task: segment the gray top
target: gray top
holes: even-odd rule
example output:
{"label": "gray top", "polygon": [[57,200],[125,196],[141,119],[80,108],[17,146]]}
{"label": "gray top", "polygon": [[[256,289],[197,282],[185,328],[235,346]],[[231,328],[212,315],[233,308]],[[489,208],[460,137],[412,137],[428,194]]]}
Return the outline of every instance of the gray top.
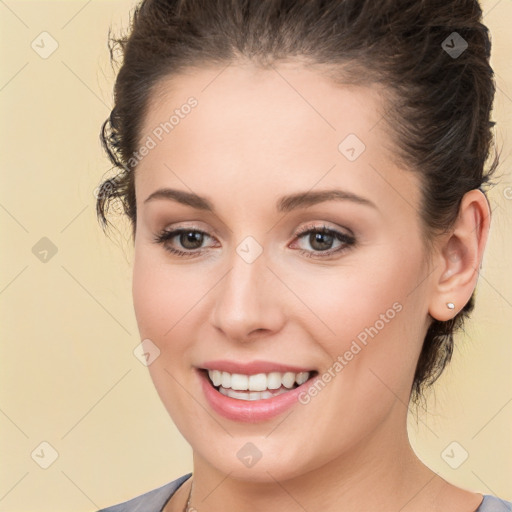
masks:
{"label": "gray top", "polygon": [[[103,509],[97,512],[162,512],[163,508],[184,481],[191,477],[192,473],[189,473],[169,483],[125,502]],[[483,501],[475,512],[512,512],[512,503],[501,499],[491,495],[484,495]]]}

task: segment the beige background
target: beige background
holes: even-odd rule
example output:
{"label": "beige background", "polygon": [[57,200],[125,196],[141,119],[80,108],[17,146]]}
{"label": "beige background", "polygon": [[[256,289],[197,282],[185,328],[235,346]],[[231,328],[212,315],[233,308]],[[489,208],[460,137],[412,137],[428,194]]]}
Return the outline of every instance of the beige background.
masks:
{"label": "beige background", "polygon": [[[110,166],[100,147],[98,135],[101,124],[109,113],[113,80],[106,43],[108,27],[125,28],[133,1],[5,1],[0,2],[1,65],[0,76],[1,161],[0,220],[3,240],[0,273],[1,348],[0,415],[0,511],[90,511],[131,498],[191,471],[191,450],[175,428],[159,400],[146,369],[132,353],[139,341],[131,297],[131,252],[126,223],[116,243],[105,237],[96,221],[94,190]],[[410,438],[419,456],[443,477],[466,488],[512,500],[512,389],[511,382],[512,272],[510,262],[512,247],[512,178],[509,170],[512,135],[511,0],[484,0],[485,21],[492,31],[494,50],[493,61],[499,89],[496,100],[497,141],[502,147],[502,182],[492,190],[493,228],[479,283],[476,313],[465,334],[458,337],[455,358],[430,397],[428,411],[410,420]],[[46,236],[58,251],[43,263],[33,252],[33,246],[43,251]],[[455,470],[445,460],[459,460],[464,449],[470,456]],[[51,462],[52,449],[40,443],[48,442],[59,455],[46,470],[39,465]],[[39,54],[52,48],[50,36],[59,46],[47,59]],[[456,440],[455,450],[443,458],[443,450]]]}

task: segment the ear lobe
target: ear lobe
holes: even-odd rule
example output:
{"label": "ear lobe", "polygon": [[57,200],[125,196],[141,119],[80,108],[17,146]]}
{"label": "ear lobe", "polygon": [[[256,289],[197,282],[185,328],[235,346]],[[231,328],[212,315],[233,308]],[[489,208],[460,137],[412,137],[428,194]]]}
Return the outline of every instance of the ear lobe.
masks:
{"label": "ear lobe", "polygon": [[464,307],[471,297],[476,285],[490,226],[490,213],[488,201],[483,193],[476,189],[466,193],[461,202],[457,219],[449,234],[441,235],[435,258],[437,271],[433,273],[433,292],[430,299],[429,312],[432,317],[441,321],[446,321],[452,318]]}

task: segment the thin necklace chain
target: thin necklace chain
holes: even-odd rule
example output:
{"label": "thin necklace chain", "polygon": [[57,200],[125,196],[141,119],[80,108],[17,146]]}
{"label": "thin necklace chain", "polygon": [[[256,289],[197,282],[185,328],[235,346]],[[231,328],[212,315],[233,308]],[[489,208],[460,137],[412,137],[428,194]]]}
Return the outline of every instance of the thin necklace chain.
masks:
{"label": "thin necklace chain", "polygon": [[191,499],[192,490],[194,482],[193,481],[193,477],[191,477],[191,485],[188,498],[187,503],[183,512],[189,512],[189,510]]}

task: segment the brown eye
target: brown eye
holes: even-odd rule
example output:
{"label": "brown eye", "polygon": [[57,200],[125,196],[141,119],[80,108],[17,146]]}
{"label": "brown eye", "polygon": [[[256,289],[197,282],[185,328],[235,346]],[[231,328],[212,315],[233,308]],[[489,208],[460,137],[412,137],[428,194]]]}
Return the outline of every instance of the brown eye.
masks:
{"label": "brown eye", "polygon": [[194,250],[200,248],[203,242],[204,237],[204,233],[191,230],[180,232],[179,237],[179,241],[182,246],[186,249]]}
{"label": "brown eye", "polygon": [[309,236],[309,242],[311,246],[314,250],[323,251],[328,250],[331,248],[335,238],[334,236],[327,233],[321,232],[312,232]]}
{"label": "brown eye", "polygon": [[165,249],[172,254],[187,257],[192,257],[200,255],[204,249],[203,244],[206,238],[212,238],[206,233],[197,229],[187,228],[179,228],[181,229],[169,230],[165,230],[154,237],[154,242],[163,245]]}
{"label": "brown eye", "polygon": [[[324,226],[308,227],[304,229],[297,234],[298,240],[305,240],[312,249],[304,249],[299,246],[300,253],[307,257],[320,258],[330,256],[334,254],[343,252],[355,245],[356,241],[355,237]],[[339,244],[337,248],[332,248],[337,241]]]}

